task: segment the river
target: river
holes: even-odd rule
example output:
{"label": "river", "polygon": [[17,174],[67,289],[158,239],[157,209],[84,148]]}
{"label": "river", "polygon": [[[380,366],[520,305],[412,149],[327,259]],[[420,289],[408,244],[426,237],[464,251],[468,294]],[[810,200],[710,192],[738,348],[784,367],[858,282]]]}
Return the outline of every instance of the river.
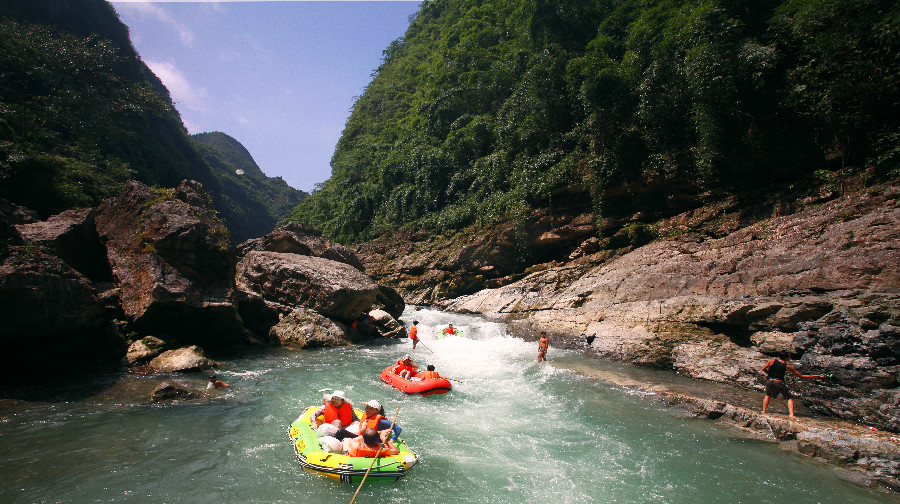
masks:
{"label": "river", "polygon": [[[53,377],[59,383],[51,390],[42,385],[6,392],[0,408],[0,502],[7,503],[349,503],[356,489],[300,469],[285,430],[306,405],[320,404],[324,389],[342,389],[355,404],[378,398],[403,428],[402,438],[422,459],[403,481],[364,485],[356,503],[556,503],[865,503],[896,502],[898,498],[857,487],[835,477],[829,467],[783,451],[775,444],[749,439],[714,423],[677,414],[651,396],[610,385],[570,370],[590,359],[551,347],[548,364],[536,364],[536,344],[507,336],[504,325],[435,310],[408,308],[403,320],[418,319],[423,344],[412,352],[409,340],[386,341],[361,347],[308,350],[265,349],[248,356],[224,361],[218,377],[233,387],[217,390],[212,400],[155,406],[144,402],[145,394],[163,377],[112,373],[84,378]],[[379,371],[407,352],[422,366],[432,362],[443,375],[458,380],[448,395],[407,396],[378,380]],[[205,387],[205,374],[167,377],[198,388]],[[463,337],[436,338],[437,330],[451,322],[463,331]]]}

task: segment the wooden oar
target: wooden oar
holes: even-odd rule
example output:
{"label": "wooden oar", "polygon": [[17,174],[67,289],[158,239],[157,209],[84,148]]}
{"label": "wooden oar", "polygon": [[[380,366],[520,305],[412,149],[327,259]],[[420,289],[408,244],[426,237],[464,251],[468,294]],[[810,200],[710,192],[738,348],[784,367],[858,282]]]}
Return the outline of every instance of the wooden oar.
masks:
{"label": "wooden oar", "polygon": [[461,383],[463,383],[462,381],[446,377],[444,377],[445,379]]}
{"label": "wooden oar", "polygon": [[[353,504],[367,477],[369,473],[372,469],[386,443],[382,442],[370,466],[367,470],[362,481],[351,499],[350,504]],[[388,430],[392,431],[395,422],[398,415],[399,415],[400,407],[398,406],[394,419],[393,419],[390,427]]]}

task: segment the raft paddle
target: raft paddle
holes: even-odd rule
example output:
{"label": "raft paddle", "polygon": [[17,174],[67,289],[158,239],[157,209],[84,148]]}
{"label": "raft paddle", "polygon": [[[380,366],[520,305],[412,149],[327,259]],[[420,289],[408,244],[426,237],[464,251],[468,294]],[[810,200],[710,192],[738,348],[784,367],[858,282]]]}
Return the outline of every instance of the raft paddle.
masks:
{"label": "raft paddle", "polygon": [[[373,467],[386,443],[382,442],[372,462],[366,472],[359,486],[351,499],[350,504],[353,504],[367,477],[369,473]],[[400,407],[398,406],[394,419],[393,419],[390,427],[388,430],[392,431],[395,422],[398,415],[399,415]]]}
{"label": "raft paddle", "polygon": [[454,381],[456,382],[463,383],[462,381],[446,377],[442,377],[448,380]]}
{"label": "raft paddle", "polygon": [[434,353],[429,347],[425,346],[423,342],[420,339],[417,344],[417,346],[420,345],[427,349],[429,352]]}

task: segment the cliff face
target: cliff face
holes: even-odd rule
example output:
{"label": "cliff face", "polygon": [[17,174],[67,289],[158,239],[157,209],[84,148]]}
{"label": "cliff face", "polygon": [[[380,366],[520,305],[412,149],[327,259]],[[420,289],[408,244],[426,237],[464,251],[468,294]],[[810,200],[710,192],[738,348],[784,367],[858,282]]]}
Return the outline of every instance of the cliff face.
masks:
{"label": "cliff face", "polygon": [[[686,213],[657,224],[664,238],[638,248],[585,255],[564,264],[551,263],[511,284],[442,302],[448,310],[481,314],[509,323],[511,333],[532,341],[542,329],[550,334],[553,345],[584,349],[589,355],[675,371],[691,377],[722,382],[761,391],[765,385],[761,368],[772,355],[787,351],[803,374],[833,374],[829,380],[788,381],[810,410],[896,431],[900,430],[900,252],[900,187],[887,185],[823,202],[806,202],[805,208],[789,215],[771,217],[743,227],[733,213],[707,209]],[[408,263],[416,260],[407,255],[401,260]]]}

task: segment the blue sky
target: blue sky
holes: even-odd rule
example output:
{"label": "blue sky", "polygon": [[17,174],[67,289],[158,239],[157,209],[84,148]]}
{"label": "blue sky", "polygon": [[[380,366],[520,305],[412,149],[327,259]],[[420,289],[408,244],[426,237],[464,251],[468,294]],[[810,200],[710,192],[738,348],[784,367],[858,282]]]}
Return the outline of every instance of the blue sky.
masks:
{"label": "blue sky", "polygon": [[382,50],[407,31],[410,16],[417,12],[420,1],[254,1],[184,2],[183,1],[151,2],[119,1],[111,2],[130,31],[132,43],[144,61],[165,84],[190,134],[219,130],[241,141],[267,176],[282,176],[291,186],[308,192],[330,176],[330,160],[355,98],[361,95],[382,58]]}

